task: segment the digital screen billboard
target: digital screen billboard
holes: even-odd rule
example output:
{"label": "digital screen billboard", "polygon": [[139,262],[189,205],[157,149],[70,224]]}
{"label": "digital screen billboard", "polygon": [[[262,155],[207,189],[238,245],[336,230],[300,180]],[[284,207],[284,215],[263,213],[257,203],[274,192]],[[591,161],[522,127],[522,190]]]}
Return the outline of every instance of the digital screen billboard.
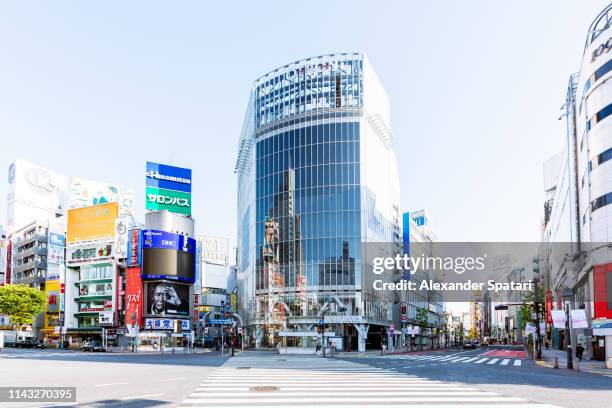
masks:
{"label": "digital screen billboard", "polygon": [[143,248],[143,254],[142,277],[146,279],[166,279],[182,281],[192,283],[195,281],[195,253],[191,252],[178,251],[170,249],[152,248]]}
{"label": "digital screen billboard", "polygon": [[146,295],[145,313],[149,315],[174,315],[189,316],[190,286],[174,282],[156,282],[146,282],[144,286],[147,296]]}

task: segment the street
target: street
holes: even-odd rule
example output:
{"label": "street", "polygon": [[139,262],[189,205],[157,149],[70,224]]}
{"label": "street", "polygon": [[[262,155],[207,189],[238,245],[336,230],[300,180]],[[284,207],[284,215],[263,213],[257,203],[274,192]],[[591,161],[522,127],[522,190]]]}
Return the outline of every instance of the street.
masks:
{"label": "street", "polygon": [[400,406],[425,405],[429,407],[472,406],[494,406],[533,408],[582,406],[587,400],[592,407],[608,407],[612,396],[612,377],[538,367],[533,362],[515,355],[511,358],[507,350],[490,350],[484,349],[423,352],[399,355],[359,354],[343,354],[330,358],[311,356],[283,356],[270,352],[242,352],[231,358],[221,357],[218,352],[184,355],[87,353],[57,350],[27,350],[5,349],[0,355],[0,386],[77,386],[77,404],[10,404],[15,407],[66,406],[98,407],[105,406],[130,407],[253,407],[270,406],[277,407]]}
{"label": "street", "polygon": [[216,368],[222,365],[226,359],[217,352],[198,354],[173,354],[85,353],[79,351],[19,349],[5,348],[0,355],[0,386],[77,386],[77,403],[69,404],[36,403],[29,404],[13,403],[0,406],[21,407],[60,406],[98,407],[116,406],[121,407],[161,407],[174,406]]}

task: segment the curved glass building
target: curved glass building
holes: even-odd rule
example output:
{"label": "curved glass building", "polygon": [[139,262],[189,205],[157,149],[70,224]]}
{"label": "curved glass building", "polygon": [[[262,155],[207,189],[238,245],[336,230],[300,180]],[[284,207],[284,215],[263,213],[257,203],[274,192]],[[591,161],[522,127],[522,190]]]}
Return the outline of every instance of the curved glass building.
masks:
{"label": "curved glass building", "polygon": [[362,242],[399,243],[399,181],[389,122],[389,101],[386,93],[365,55],[358,53],[343,53],[315,57],[288,64],[261,77],[254,82],[240,139],[236,170],[238,177],[238,265],[240,313],[247,325],[246,336],[250,347],[314,347],[317,341],[317,324],[324,319],[326,324],[325,336],[340,348],[363,349],[367,346],[379,347],[381,337],[392,320],[392,299],[387,299],[371,289],[370,277],[361,271]]}

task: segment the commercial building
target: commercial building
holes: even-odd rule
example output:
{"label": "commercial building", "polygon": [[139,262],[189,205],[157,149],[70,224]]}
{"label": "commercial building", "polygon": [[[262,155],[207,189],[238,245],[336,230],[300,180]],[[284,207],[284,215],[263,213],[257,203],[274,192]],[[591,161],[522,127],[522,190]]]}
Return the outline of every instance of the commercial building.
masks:
{"label": "commercial building", "polygon": [[326,337],[340,349],[378,348],[392,322],[393,298],[373,289],[371,274],[362,270],[362,243],[390,243],[400,248],[399,197],[399,180],[390,127],[389,100],[385,90],[366,56],[360,53],[343,53],[319,56],[290,63],[266,74],[254,81],[240,139],[236,170],[238,177],[238,264],[240,312],[248,326],[246,338],[251,347],[314,347],[319,338],[315,325],[324,320]]}
{"label": "commercial building", "polygon": [[68,210],[67,219],[66,250],[66,269],[65,282],[64,331],[70,344],[79,343],[84,340],[93,339],[107,341],[109,345],[118,345],[127,340],[120,338],[126,333],[116,332],[121,323],[121,317],[119,313],[122,309],[123,301],[122,297],[125,268],[122,262],[126,257],[128,221],[124,218],[119,218],[119,206],[116,201],[82,208]]}
{"label": "commercial building", "polygon": [[[141,324],[138,330],[139,342],[144,345],[157,343],[163,347],[181,348],[194,341],[194,323],[198,322],[197,307],[197,299],[201,287],[197,273],[199,269],[196,264],[197,248],[195,237],[195,222],[191,215],[191,197],[192,173],[190,169],[149,162],[146,164],[146,203],[145,226],[141,233],[140,244],[141,248],[140,278],[142,287],[137,300],[133,296],[138,287],[137,269],[130,268],[130,299],[128,324]],[[135,266],[134,261],[128,258],[128,265]],[[136,252],[131,244],[129,254]]]}
{"label": "commercial building", "polygon": [[[570,76],[562,116],[566,123],[565,146],[564,150],[545,164],[545,201],[543,223],[542,275],[547,289],[547,313],[551,308],[563,310],[565,300],[569,301],[570,309],[582,309],[586,311],[588,328],[571,329],[572,344],[581,343],[586,349],[585,354],[599,360],[612,357],[612,251],[608,246],[612,236],[612,219],[608,213],[612,211],[612,160],[612,80],[612,55],[609,51],[612,47],[612,4],[599,14],[588,29],[587,36],[579,72]],[[555,328],[547,334],[556,347],[562,348],[567,342],[568,335],[563,328]],[[572,295],[563,299],[563,289],[569,289]]]}
{"label": "commercial building", "polygon": [[[442,293],[440,291],[419,289],[400,292],[400,305],[395,316],[395,327],[402,328],[396,332],[395,345],[399,347],[437,348],[445,345],[448,341],[447,320]],[[435,252],[434,244],[436,237],[433,231],[432,220],[429,214],[424,209],[412,212],[407,212],[402,214],[402,232],[403,252],[408,255],[412,253],[434,256]],[[428,271],[421,269],[416,272],[414,277],[404,276],[405,280],[415,279],[420,282],[429,279]]]}
{"label": "commercial building", "polygon": [[196,239],[202,248],[201,265],[201,295],[199,299],[199,315],[204,329],[203,334],[204,340],[208,342],[213,341],[219,337],[222,326],[229,326],[217,324],[226,318],[225,312],[231,309],[232,302],[228,297],[229,252],[229,238],[202,235],[198,235]]}
{"label": "commercial building", "polygon": [[5,284],[6,280],[7,259],[7,255],[8,243],[7,235],[2,225],[0,225],[0,285]]}

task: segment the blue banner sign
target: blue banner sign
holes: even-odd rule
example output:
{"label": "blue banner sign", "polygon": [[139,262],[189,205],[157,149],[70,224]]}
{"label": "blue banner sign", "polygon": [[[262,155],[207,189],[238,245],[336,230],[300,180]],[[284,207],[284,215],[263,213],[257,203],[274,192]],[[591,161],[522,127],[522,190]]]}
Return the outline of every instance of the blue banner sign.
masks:
{"label": "blue banner sign", "polygon": [[180,234],[157,230],[143,230],[143,248],[148,248],[169,249],[188,252],[195,254],[196,244],[195,239],[191,238],[187,238]]}
{"label": "blue banner sign", "polygon": [[220,319],[210,318],[209,321],[210,324],[228,325],[232,324],[232,320],[230,319]]}
{"label": "blue banner sign", "polygon": [[150,162],[146,162],[146,186],[162,189],[191,193],[192,177],[192,170],[188,169]]}

